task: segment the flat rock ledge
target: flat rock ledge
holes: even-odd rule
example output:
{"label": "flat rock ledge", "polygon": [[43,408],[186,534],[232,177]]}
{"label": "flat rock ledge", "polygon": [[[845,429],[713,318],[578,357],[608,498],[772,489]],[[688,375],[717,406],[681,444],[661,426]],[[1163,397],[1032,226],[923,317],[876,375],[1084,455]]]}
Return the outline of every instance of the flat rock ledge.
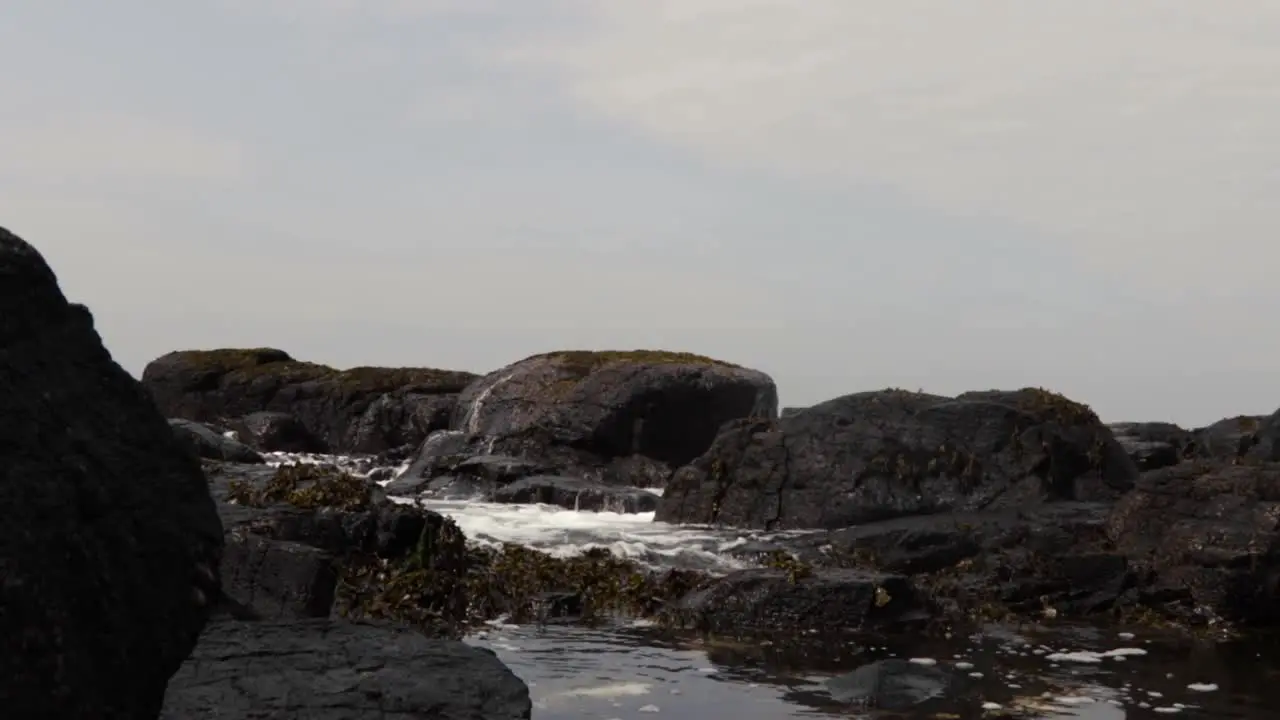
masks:
{"label": "flat rock ledge", "polygon": [[309,720],[410,720],[428,718],[443,720],[527,720],[532,712],[528,689],[492,652],[456,641],[431,639],[410,628],[389,624],[316,619],[281,622],[242,622],[226,619],[210,624],[191,658],[170,681],[160,720],[226,720],[230,718],[305,718]]}

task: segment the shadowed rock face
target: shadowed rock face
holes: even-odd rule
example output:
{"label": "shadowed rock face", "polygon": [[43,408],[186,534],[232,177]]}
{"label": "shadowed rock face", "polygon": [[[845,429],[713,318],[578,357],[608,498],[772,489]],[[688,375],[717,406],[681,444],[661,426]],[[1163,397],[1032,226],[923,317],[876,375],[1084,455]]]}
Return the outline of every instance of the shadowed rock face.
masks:
{"label": "shadowed rock face", "polygon": [[893,390],[846,395],[778,420],[745,420],[725,425],[708,452],[675,473],[660,504],[657,519],[676,522],[706,522],[753,528],[835,528],[908,515],[1018,507],[1050,500],[1109,500],[1131,487],[1139,472],[1107,427],[1086,407],[1044,390],[970,392],[955,398]]}
{"label": "shadowed rock face", "polygon": [[[141,379],[166,417],[245,426],[247,443],[279,441],[279,445],[257,446],[261,451],[295,450],[301,441],[311,449],[335,452],[377,453],[402,445],[419,443],[433,430],[445,427],[458,392],[477,376],[470,373],[424,368],[354,368],[342,371],[319,364],[297,361],[283,351],[269,348],[172,352],[154,360],[145,368]],[[254,414],[267,411],[290,413],[309,434],[269,432],[261,417]],[[282,419],[273,417],[270,424],[281,425]]]}
{"label": "shadowed rock face", "polygon": [[222,528],[197,459],[181,445],[142,387],[111,359],[94,328],[89,310],[65,301],[53,273],[35,249],[4,229],[0,229],[0,514],[0,715],[8,718],[135,719],[157,717],[168,680],[192,650],[220,591],[217,573],[223,541]]}

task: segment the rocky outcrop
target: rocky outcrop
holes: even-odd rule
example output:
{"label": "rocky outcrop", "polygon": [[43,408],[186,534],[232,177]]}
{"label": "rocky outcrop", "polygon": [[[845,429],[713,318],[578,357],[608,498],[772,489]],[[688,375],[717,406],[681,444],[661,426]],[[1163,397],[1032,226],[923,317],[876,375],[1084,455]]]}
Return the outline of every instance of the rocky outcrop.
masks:
{"label": "rocky outcrop", "polygon": [[242,440],[263,443],[255,448],[262,451],[295,450],[298,438],[294,432],[285,437],[263,430],[263,417],[247,417],[264,411],[291,414],[305,429],[320,450],[338,453],[376,453],[403,445],[420,443],[431,431],[445,427],[459,392],[477,377],[471,373],[421,368],[386,368],[364,367],[340,370],[313,363],[297,361],[283,351],[269,348],[172,352],[153,361],[144,369],[142,380],[162,412],[169,417],[231,425],[240,423],[249,431]]}
{"label": "rocky outcrop", "polygon": [[250,464],[265,463],[263,457],[251,448],[235,439],[197,422],[179,419],[170,419],[169,423],[176,438],[198,458]]}
{"label": "rocky outcrop", "polygon": [[1019,508],[1047,501],[1088,501],[1113,499],[1131,487],[1139,472],[1112,434],[1087,407],[1039,389],[966,393],[955,398],[893,390],[847,395],[779,420],[749,419],[726,424],[707,452],[675,473],[658,508],[657,519],[671,522],[710,523],[771,530],[791,528],[838,528],[902,516]]}
{"label": "rocky outcrop", "polygon": [[1258,432],[1268,417],[1242,415],[1224,419],[1202,428],[1193,431],[1193,446],[1188,456],[1201,459],[1220,460],[1233,460],[1257,455],[1255,449],[1259,442]]}
{"label": "rocky outcrop", "polygon": [[220,591],[217,575],[223,531],[196,458],[181,445],[138,383],[113,361],[96,332],[89,309],[66,301],[50,268],[36,250],[4,229],[0,229],[0,506],[6,514],[0,530],[0,711],[5,718],[126,719],[157,717],[168,680],[192,650]]}
{"label": "rocky outcrop", "polygon": [[1236,464],[1230,462],[1196,461],[1145,474],[1134,491],[1118,501],[1110,518],[1108,532],[1116,547],[1130,558],[1145,580],[1145,602],[1187,622],[1207,622],[1224,619],[1248,623],[1275,623],[1280,620],[1280,463],[1268,462]]}
{"label": "rocky outcrop", "polygon": [[566,351],[534,356],[495,371],[472,383],[459,397],[447,437],[428,440],[405,477],[420,478],[453,473],[458,462],[477,455],[503,455],[521,458],[542,472],[595,479],[609,485],[663,486],[672,469],[692,460],[708,447],[722,424],[736,418],[777,416],[777,395],[773,381],[763,373],[697,355],[659,351],[602,352]]}
{"label": "rocky outcrop", "polygon": [[286,622],[219,622],[211,625],[190,661],[172,679],[161,720],[193,720],[260,717],[306,720],[410,720],[429,717],[451,720],[528,720],[532,708],[527,686],[490,652],[455,641],[432,640],[408,628],[393,625],[319,620]]}

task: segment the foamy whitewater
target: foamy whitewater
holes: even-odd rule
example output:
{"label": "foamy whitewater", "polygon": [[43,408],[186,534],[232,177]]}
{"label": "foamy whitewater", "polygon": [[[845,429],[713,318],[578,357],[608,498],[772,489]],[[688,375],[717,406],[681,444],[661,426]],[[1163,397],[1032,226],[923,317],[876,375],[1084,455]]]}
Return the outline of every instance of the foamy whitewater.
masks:
{"label": "foamy whitewater", "polygon": [[[964,716],[1119,720],[1168,716],[1260,720],[1277,716],[1271,708],[1280,706],[1268,667],[1280,667],[1280,654],[1273,645],[1247,642],[1203,649],[1165,638],[1062,623],[991,629],[962,638],[898,638],[884,644],[846,648],[847,659],[813,658],[798,667],[795,659],[776,657],[767,644],[744,645],[662,637],[644,622],[604,630],[561,625],[513,625],[497,620],[466,640],[492,650],[528,684],[534,701],[534,720],[602,720],[653,717],[748,720],[875,717],[838,700],[830,681],[860,665],[887,658],[909,659],[913,664],[944,669],[971,688],[963,696],[918,715],[909,710],[904,717]],[[652,514],[574,511],[548,505],[512,505],[473,501],[392,498],[398,502],[417,503],[452,518],[474,543],[518,543],[561,557],[600,547],[655,567],[683,567],[725,572],[749,566],[725,552],[750,541],[767,541],[780,535],[658,523]],[[378,469],[368,458],[270,453],[268,464],[305,463],[331,464],[366,478]]]}

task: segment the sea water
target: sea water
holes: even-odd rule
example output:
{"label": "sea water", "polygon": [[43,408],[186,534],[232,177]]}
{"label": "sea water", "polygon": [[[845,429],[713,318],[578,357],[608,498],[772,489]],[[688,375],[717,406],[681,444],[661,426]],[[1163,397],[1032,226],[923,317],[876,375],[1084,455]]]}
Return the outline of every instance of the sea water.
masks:
{"label": "sea water", "polygon": [[[468,637],[467,642],[491,649],[529,685],[534,704],[534,720],[599,720],[655,717],[741,720],[876,717],[874,712],[839,701],[828,689],[827,681],[877,659],[898,658],[946,671],[965,684],[962,695],[889,717],[1011,717],[1098,720],[1170,717],[1258,720],[1280,718],[1280,642],[1270,637],[1189,639],[1143,631],[1048,620],[1017,627],[996,626],[948,638],[905,636],[834,648],[823,647],[816,637],[810,651],[778,650],[767,643],[720,641],[670,635],[642,621],[597,629],[555,624],[512,625],[498,620]],[[551,506],[424,500],[424,506],[453,518],[472,543],[518,543],[561,557],[600,547],[656,568],[677,567],[726,572],[750,565],[729,553],[738,545],[776,535],[655,522],[652,513],[579,512]],[[269,462],[330,463],[361,472],[370,471],[367,459],[271,453]]]}

